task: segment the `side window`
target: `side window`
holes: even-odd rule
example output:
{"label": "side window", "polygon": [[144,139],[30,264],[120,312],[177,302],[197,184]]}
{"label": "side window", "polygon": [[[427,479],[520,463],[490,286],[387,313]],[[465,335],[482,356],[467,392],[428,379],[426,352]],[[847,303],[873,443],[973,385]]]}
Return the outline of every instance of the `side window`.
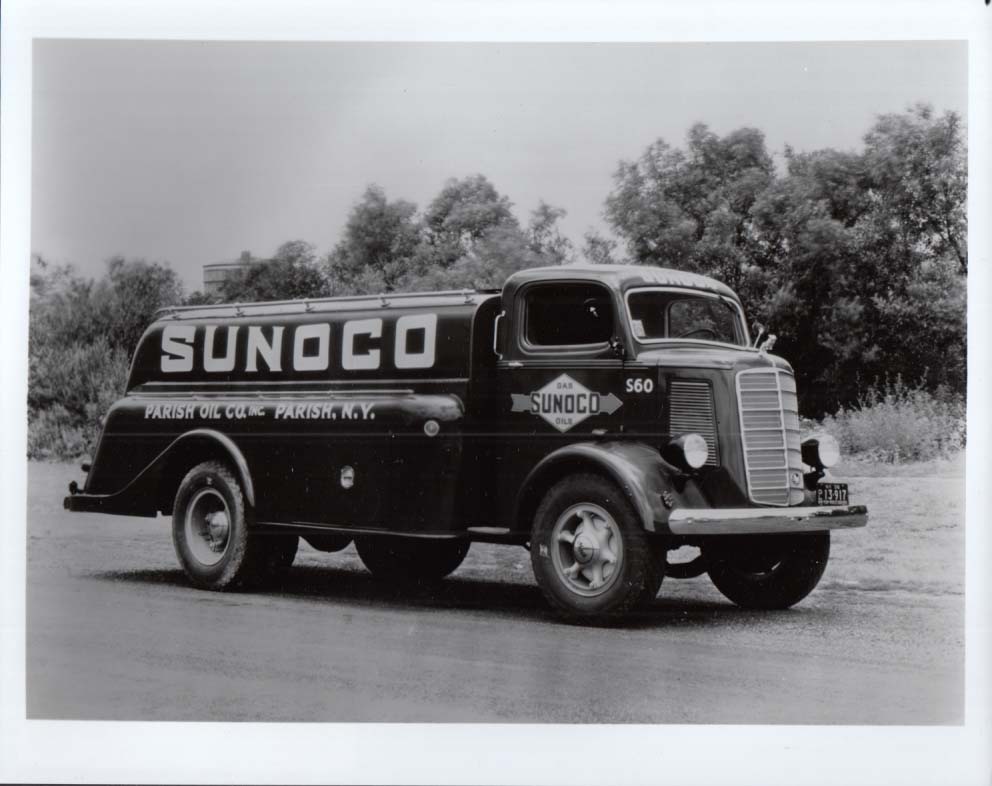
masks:
{"label": "side window", "polygon": [[614,316],[612,302],[609,292],[601,286],[593,284],[564,283],[532,286],[525,295],[524,336],[526,343],[534,347],[593,346],[607,343],[614,333]]}

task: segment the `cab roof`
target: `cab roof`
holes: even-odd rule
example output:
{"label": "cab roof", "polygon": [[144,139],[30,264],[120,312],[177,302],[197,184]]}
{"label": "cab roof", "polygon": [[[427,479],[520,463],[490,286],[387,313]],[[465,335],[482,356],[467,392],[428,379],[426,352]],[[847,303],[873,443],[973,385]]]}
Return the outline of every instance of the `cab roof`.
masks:
{"label": "cab roof", "polygon": [[542,281],[582,281],[601,282],[614,289],[625,291],[633,288],[659,286],[695,289],[722,295],[736,301],[740,300],[731,288],[715,279],[686,271],[651,266],[602,264],[590,265],[586,264],[541,267],[522,270],[510,276],[504,287],[504,295],[511,295],[515,290],[528,283]]}

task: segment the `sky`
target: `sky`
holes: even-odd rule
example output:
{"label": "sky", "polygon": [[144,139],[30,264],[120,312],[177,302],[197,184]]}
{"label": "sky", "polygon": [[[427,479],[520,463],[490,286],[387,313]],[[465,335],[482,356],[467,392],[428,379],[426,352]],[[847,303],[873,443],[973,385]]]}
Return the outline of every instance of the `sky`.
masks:
{"label": "sky", "polygon": [[32,250],[55,263],[71,263],[86,276],[100,276],[112,254],[167,262],[179,272],[189,292],[202,286],[202,265],[236,258],[243,249],[265,257],[287,240],[306,239],[324,253],[334,247],[352,206],[371,182],[381,185],[391,199],[404,198],[425,207],[448,179],[482,172],[512,203],[522,223],[542,199],[567,211],[560,228],[579,248],[588,229],[609,233],[601,212],[619,160],[635,158],[658,137],[680,146],[691,124],[703,122],[720,135],[745,125],[760,129],[779,163],[786,143],[801,152],[827,147],[855,150],[878,113],[900,112],[919,100],[967,116],[967,47],[961,42],[610,44],[445,44],[35,40],[33,62],[32,169]]}

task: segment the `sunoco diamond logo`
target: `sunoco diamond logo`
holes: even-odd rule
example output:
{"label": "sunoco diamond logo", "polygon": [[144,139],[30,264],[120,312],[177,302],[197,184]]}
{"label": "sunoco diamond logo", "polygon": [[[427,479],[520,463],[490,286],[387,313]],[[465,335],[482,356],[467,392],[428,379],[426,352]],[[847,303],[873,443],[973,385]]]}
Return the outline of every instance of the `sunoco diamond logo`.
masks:
{"label": "sunoco diamond logo", "polygon": [[612,393],[602,395],[589,389],[566,374],[563,374],[531,394],[512,394],[512,412],[528,412],[541,417],[561,432],[565,432],[589,417],[598,414],[612,414],[622,405],[622,401]]}

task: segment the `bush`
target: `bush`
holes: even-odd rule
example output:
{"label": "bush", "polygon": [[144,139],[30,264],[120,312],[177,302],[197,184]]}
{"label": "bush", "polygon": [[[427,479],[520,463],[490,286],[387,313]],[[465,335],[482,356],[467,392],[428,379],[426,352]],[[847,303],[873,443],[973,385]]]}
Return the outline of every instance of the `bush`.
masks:
{"label": "bush", "polygon": [[50,409],[39,411],[28,418],[27,453],[29,459],[42,460],[68,460],[91,454],[97,436],[85,434],[87,430],[78,418],[59,405],[55,405]]}
{"label": "bush", "polygon": [[822,422],[822,428],[837,437],[843,453],[856,458],[895,464],[908,461],[948,458],[963,448],[966,440],[966,415],[964,399],[945,388],[939,388],[933,394],[919,386],[909,386],[898,377],[894,382],[870,388],[852,408],[842,408],[834,415],[827,415]]}
{"label": "bush", "polygon": [[28,457],[36,459],[73,459],[92,452],[99,434],[100,420],[124,391],[129,367],[129,358],[123,350],[111,346],[106,338],[100,337],[90,345],[72,344],[60,346],[46,346],[31,354],[29,373],[29,402]]}
{"label": "bush", "polygon": [[100,430],[100,421],[114,401],[124,393],[131,354],[142,332],[154,317],[155,309],[178,302],[183,292],[177,276],[167,265],[114,258],[108,264],[108,273],[97,282],[77,276],[71,266],[53,267],[37,256],[32,259],[30,312],[28,402],[28,457],[38,459],[73,459],[92,451]]}

